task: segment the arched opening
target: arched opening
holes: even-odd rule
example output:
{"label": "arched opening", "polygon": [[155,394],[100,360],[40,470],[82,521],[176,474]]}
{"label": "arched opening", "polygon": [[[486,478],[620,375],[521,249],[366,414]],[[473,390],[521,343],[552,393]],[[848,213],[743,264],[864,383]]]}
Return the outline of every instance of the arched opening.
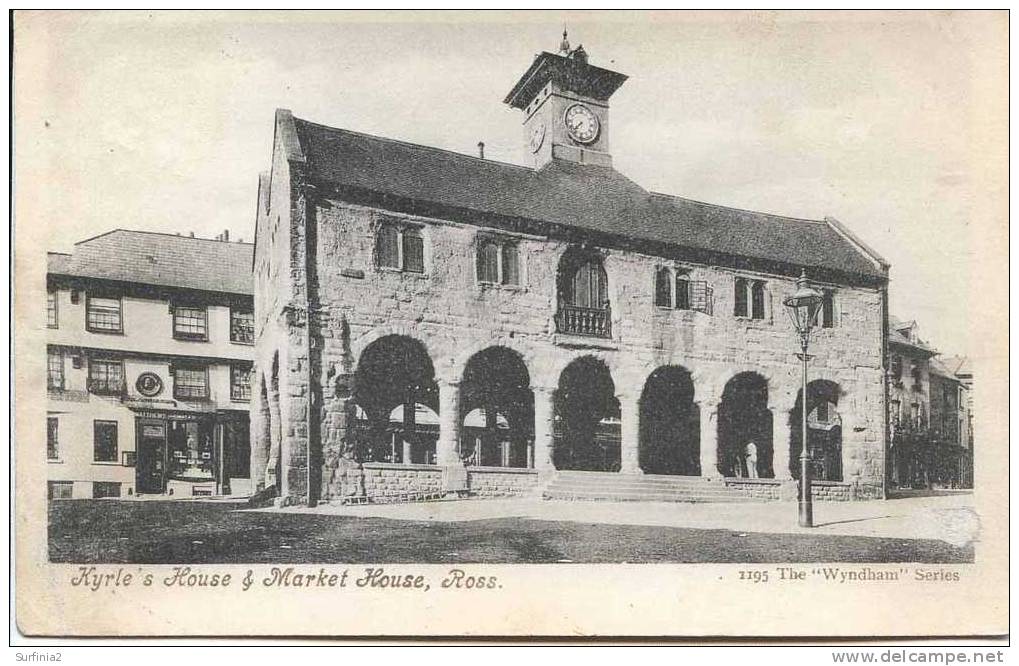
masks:
{"label": "arched opening", "polygon": [[557,275],[558,309],[556,318],[557,332],[570,334],[600,337],[611,337],[611,322],[607,275],[604,268],[601,256],[597,253],[576,248],[570,248],[561,259]]}
{"label": "arched opening", "polygon": [[[811,478],[816,480],[843,481],[842,456],[842,424],[838,406],[841,390],[839,384],[826,380],[814,380],[807,385],[807,426],[808,448],[811,454]],[[794,479],[800,479],[800,456],[802,449],[802,390],[799,390],[794,408],[790,414],[790,430],[791,436],[789,469]]]}
{"label": "arched opening", "polygon": [[460,389],[461,409],[464,416],[460,445],[460,457],[469,465],[512,467],[533,467],[533,450],[534,400],[528,371],[521,357],[515,352],[504,347],[491,347],[472,356],[465,368]]}
{"label": "arched opening", "polygon": [[745,372],[735,376],[726,383],[718,411],[718,466],[722,474],[727,477],[772,478],[774,474],[772,463],[773,451],[773,417],[768,407],[768,384],[765,378],[755,373]]}
{"label": "arched opening", "polygon": [[640,466],[644,472],[652,474],[700,475],[699,448],[699,409],[694,403],[694,386],[689,372],[680,366],[665,366],[655,370],[646,380],[640,401]]}
{"label": "arched opening", "polygon": [[600,471],[618,471],[620,467],[620,405],[615,396],[614,384],[607,366],[597,358],[583,357],[574,361],[562,372],[554,398],[553,434],[554,440],[553,462],[557,469]]}
{"label": "arched opening", "polygon": [[436,442],[438,431],[438,387],[435,381],[433,365],[423,344],[411,338],[397,335],[389,335],[374,341],[362,352],[355,371],[352,392],[354,401],[361,410],[367,423],[361,427],[358,450],[360,461],[385,461],[399,463],[434,463]]}

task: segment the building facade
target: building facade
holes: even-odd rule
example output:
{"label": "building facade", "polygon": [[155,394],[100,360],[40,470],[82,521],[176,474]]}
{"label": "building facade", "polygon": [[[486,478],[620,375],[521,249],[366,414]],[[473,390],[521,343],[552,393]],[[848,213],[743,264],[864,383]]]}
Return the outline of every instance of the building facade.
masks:
{"label": "building facade", "polygon": [[47,330],[47,451],[49,498],[125,497],[135,495],[188,496],[249,493],[249,424],[250,378],[254,340],[251,278],[252,244],[153,233],[117,230],[76,243],[72,254],[48,254]]}
{"label": "building facade", "polygon": [[798,474],[801,402],[797,336],[781,306],[803,270],[826,294],[813,344],[807,405],[816,476],[842,498],[884,495],[886,442],[884,367],[888,265],[834,219],[804,220],[717,206],[648,191],[613,169],[609,147],[609,99],[627,77],[590,64],[586,52],[565,46],[558,54],[540,53],[504,101],[524,113],[522,133],[533,162],[524,167],[319,125],[277,110],[271,169],[259,177],[254,268],[256,332],[251,464],[253,484],[291,504],[410,491],[527,492],[564,469],[623,475],[669,475],[788,488]]}

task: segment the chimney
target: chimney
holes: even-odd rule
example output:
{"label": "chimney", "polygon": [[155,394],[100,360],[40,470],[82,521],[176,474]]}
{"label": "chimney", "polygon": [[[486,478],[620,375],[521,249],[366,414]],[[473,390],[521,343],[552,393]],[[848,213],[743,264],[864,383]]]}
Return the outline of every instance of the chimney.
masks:
{"label": "chimney", "polygon": [[484,152],[485,144],[483,141],[479,141],[477,145],[478,149],[478,155],[480,159],[485,159]]}
{"label": "chimney", "polygon": [[192,231],[189,232],[189,237],[192,238],[196,237],[195,236],[195,233]]}
{"label": "chimney", "polygon": [[229,231],[228,229],[224,229],[222,238],[224,242],[229,242]]}

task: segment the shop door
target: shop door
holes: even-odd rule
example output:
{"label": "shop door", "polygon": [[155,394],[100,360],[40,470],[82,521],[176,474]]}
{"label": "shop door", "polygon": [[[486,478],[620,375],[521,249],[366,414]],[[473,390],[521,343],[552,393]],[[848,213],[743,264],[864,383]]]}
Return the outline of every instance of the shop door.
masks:
{"label": "shop door", "polygon": [[166,422],[138,420],[137,425],[137,434],[136,486],[138,494],[161,494],[165,492],[166,442]]}

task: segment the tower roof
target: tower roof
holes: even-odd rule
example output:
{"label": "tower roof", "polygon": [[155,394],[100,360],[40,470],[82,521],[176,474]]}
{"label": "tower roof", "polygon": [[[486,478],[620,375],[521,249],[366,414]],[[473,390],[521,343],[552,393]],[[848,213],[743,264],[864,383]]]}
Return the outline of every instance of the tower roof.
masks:
{"label": "tower roof", "polygon": [[582,45],[567,56],[544,52],[537,55],[529,68],[514,86],[503,101],[514,108],[523,109],[527,107],[543,86],[551,80],[564,88],[580,95],[598,100],[606,100],[628,79],[626,75],[589,64]]}

